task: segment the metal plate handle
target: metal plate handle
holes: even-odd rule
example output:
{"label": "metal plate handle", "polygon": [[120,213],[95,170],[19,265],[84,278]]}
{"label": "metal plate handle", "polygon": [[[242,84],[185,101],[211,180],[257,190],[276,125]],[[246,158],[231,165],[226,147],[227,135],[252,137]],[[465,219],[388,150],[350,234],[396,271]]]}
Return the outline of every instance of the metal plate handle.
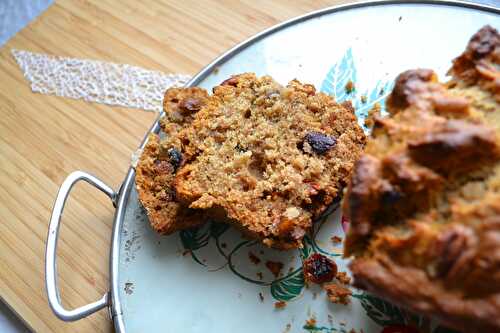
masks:
{"label": "metal plate handle", "polygon": [[74,184],[81,180],[85,181],[105,193],[112,201],[115,206],[117,193],[103,182],[97,178],[87,173],[80,171],[75,171],[68,176],[60,187],[52,212],[47,239],[45,261],[46,285],[49,305],[57,317],[64,321],[74,321],[85,317],[107,306],[109,302],[107,293],[99,300],[72,310],[65,309],[61,303],[57,279],[56,256],[56,250],[60,223],[65,203]]}

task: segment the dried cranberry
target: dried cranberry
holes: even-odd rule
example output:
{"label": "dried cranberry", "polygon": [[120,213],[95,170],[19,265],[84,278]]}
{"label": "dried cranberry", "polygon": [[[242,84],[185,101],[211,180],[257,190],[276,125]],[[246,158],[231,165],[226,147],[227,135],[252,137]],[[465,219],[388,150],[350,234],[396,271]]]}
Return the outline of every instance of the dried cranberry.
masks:
{"label": "dried cranberry", "polygon": [[170,164],[173,166],[174,170],[174,171],[181,165],[182,159],[182,155],[180,151],[175,148],[170,148],[168,151],[168,155]]}
{"label": "dried cranberry", "polygon": [[303,266],[305,280],[308,281],[319,284],[332,281],[337,273],[337,267],[335,263],[324,255],[318,253],[314,253],[308,258],[304,261]]}
{"label": "dried cranberry", "polygon": [[306,135],[304,139],[310,146],[313,151],[318,154],[324,154],[329,150],[336,144],[336,140],[334,137],[318,132],[311,132]]}

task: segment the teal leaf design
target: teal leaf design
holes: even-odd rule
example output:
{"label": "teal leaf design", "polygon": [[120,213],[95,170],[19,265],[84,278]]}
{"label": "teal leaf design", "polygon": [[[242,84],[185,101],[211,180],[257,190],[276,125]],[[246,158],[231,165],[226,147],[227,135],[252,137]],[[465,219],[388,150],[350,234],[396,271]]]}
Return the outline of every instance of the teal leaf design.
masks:
{"label": "teal leaf design", "polygon": [[299,254],[303,260],[307,259],[313,252],[314,246],[309,235],[305,235],[303,239],[303,247],[301,248],[299,248]]}
{"label": "teal leaf design", "polygon": [[328,206],[326,210],[317,217],[313,222],[313,226],[317,224],[317,222],[322,220],[326,218],[339,208],[341,198],[338,198]]}
{"label": "teal leaf design", "polygon": [[238,271],[235,266],[233,262],[233,255],[239,251],[241,247],[250,247],[258,243],[257,241],[244,240],[237,245],[226,257],[227,261],[227,265],[228,267],[235,275],[248,282],[251,283],[264,286],[270,284],[265,282],[250,278],[250,277],[246,276]]}
{"label": "teal leaf design", "polygon": [[320,90],[323,92],[332,96],[340,103],[347,100],[353,92],[349,93],[346,90],[346,86],[349,81],[356,82],[356,70],[352,54],[352,50],[350,47],[345,53],[339,63],[334,64],[327,74],[326,78],[323,81]]}
{"label": "teal leaf design", "polygon": [[321,228],[327,220],[330,214],[332,214],[339,206],[339,202],[335,202],[327,208],[325,212],[319,217],[313,221],[312,231],[310,235],[305,236],[303,243],[304,243],[304,247],[308,242],[312,248],[312,252],[318,252],[325,255],[332,257],[337,257],[342,256],[338,253],[329,252],[321,248],[317,242],[316,237],[319,232]]}
{"label": "teal leaf design", "polygon": [[319,332],[326,333],[337,332],[342,333],[346,333],[349,332],[345,329],[347,328],[340,327],[342,328],[328,327],[323,326],[307,325],[307,324],[302,327],[302,328],[308,332],[310,333]]}
{"label": "teal leaf design", "polygon": [[201,265],[206,266],[204,263],[199,260],[194,252],[195,251],[207,245],[209,241],[210,235],[210,228],[206,225],[199,227],[186,230],[182,230],[180,233],[180,238],[183,246],[186,250],[190,251],[191,256],[197,263]]}
{"label": "teal leaf design", "polygon": [[[356,87],[357,73],[352,50],[350,47],[345,53],[339,62],[335,63],[328,72],[321,86],[321,91],[334,97],[337,102],[341,103],[348,100],[352,102],[359,123],[362,127],[369,112],[377,102],[381,108],[381,114],[385,115],[385,100],[394,86],[394,81],[378,81],[374,88],[363,93],[351,92],[346,92],[346,86],[349,81],[352,81]],[[368,128],[364,127],[365,131],[368,131]]]}
{"label": "teal leaf design", "polygon": [[207,245],[210,236],[208,232],[197,228],[198,229],[193,229],[185,230],[181,231],[180,235],[182,243],[185,249],[190,250],[196,250],[201,248]]}
{"label": "teal leaf design", "polygon": [[220,223],[213,221],[212,220],[210,227],[210,236],[215,239],[217,239],[224,233],[228,230],[230,226],[228,224],[224,223]]}
{"label": "teal leaf design", "polygon": [[316,237],[315,236],[310,238],[308,236],[304,237],[304,242],[306,241],[305,238],[307,237],[307,242],[308,240],[311,244],[311,250],[310,252],[320,253],[327,256],[334,257],[340,257],[341,255],[342,254],[329,252],[320,247],[316,241]]}
{"label": "teal leaf design", "polygon": [[210,238],[215,239],[217,248],[222,256],[226,257],[226,256],[219,243],[219,237],[225,232],[229,229],[229,225],[212,221],[210,221],[201,227],[180,231],[180,238],[184,249],[190,251],[191,256],[197,263],[201,265],[206,266],[203,262],[198,259],[194,251],[198,250],[208,245]]}
{"label": "teal leaf design", "polygon": [[403,311],[398,307],[388,302],[367,293],[364,293],[355,297],[361,301],[361,304],[365,311],[368,316],[380,326],[385,326],[401,324],[405,324],[405,317]]}
{"label": "teal leaf design", "polygon": [[273,298],[279,301],[289,301],[295,298],[300,295],[303,289],[304,285],[304,279],[302,267],[295,270],[286,276],[271,283],[270,291]]}

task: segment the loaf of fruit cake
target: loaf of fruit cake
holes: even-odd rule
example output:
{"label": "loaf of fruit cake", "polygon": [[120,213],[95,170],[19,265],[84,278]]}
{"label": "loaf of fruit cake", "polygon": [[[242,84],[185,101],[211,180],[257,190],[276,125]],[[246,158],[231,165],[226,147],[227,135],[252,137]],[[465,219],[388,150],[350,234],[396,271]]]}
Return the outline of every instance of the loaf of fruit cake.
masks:
{"label": "loaf of fruit cake", "polygon": [[213,94],[188,127],[183,130],[180,136],[186,162],[178,171],[175,177],[175,186],[177,198],[192,209],[201,209],[211,216],[234,225],[250,238],[256,239],[269,246],[281,249],[300,247],[305,233],[310,229],[313,219],[321,214],[341,193],[350,175],[355,161],[359,156],[365,143],[365,136],[356,119],[353,108],[350,103],[337,104],[332,97],[315,90],[314,86],[294,80],[284,87],[268,76],[258,77],[251,72],[231,77],[213,89]]}
{"label": "loaf of fruit cake", "polygon": [[183,151],[183,146],[178,137],[179,132],[190,125],[195,115],[209,99],[206,91],[200,88],[173,88],[166,91],[163,102],[164,110],[164,117],[159,121],[165,136],[162,140],[159,135],[151,134],[137,164],[135,180],[139,198],[148,216],[151,226],[158,232],[164,234],[170,234],[176,231],[190,228],[200,225],[206,220],[203,212],[186,207],[177,201],[173,182],[176,172],[184,164]]}
{"label": "loaf of fruit cake", "polygon": [[465,332],[500,332],[500,37],[496,29],[486,25],[472,37],[464,53],[455,59],[449,72],[452,80],[441,84],[433,71],[424,69],[412,70],[400,74],[387,104],[390,117],[375,119],[373,131],[365,150],[356,164],[343,206],[345,215],[349,217],[351,224],[345,243],[345,256],[354,256],[350,266],[356,286],[365,289],[413,311],[435,317],[446,325]]}

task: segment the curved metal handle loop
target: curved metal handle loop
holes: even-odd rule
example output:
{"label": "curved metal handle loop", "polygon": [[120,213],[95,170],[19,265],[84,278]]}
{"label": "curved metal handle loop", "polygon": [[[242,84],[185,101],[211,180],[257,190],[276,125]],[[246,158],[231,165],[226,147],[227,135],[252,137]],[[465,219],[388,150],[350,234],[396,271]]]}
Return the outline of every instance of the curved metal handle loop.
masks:
{"label": "curved metal handle loop", "polygon": [[61,303],[57,279],[56,256],[56,250],[60,223],[65,203],[74,184],[81,180],[85,181],[105,193],[112,201],[115,206],[117,193],[103,182],[95,177],[82,171],[75,171],[68,176],[60,187],[52,212],[47,239],[45,261],[46,285],[49,305],[57,317],[64,321],[74,321],[85,317],[107,306],[109,302],[107,293],[99,300],[72,310],[65,309]]}

